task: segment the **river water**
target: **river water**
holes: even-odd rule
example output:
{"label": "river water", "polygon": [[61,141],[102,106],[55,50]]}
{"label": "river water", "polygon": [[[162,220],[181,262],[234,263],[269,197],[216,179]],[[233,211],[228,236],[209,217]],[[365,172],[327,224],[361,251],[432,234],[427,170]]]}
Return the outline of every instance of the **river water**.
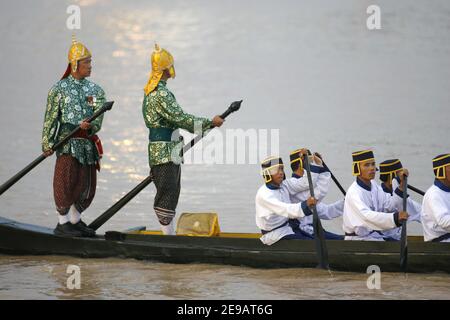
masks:
{"label": "river water", "polygon": [[[177,77],[167,83],[186,112],[208,117],[222,113],[233,100],[244,99],[241,111],[230,116],[216,137],[240,129],[260,133],[268,132],[279,138],[279,145],[268,143],[267,153],[277,152],[287,161],[290,150],[306,146],[321,153],[344,187],[351,185],[351,152],[372,147],[378,162],[398,156],[411,173],[409,183],[425,190],[432,182],[431,160],[435,155],[450,151],[448,140],[450,91],[447,84],[450,74],[450,4],[446,1],[376,1],[381,10],[381,30],[368,30],[366,9],[373,1],[200,1],[119,1],[97,0],[65,1],[28,1],[0,2],[0,89],[0,181],[5,181],[38,155],[47,93],[64,72],[72,31],[66,28],[67,7],[73,3],[81,7],[81,28],[75,34],[93,53],[92,81],[99,83],[116,105],[105,117],[101,134],[105,152],[95,200],[83,218],[89,223],[148,175],[147,132],[141,113],[143,91],[150,69],[150,54],[156,41],[174,55]],[[419,275],[383,274],[381,290],[369,290],[366,285],[367,275],[302,269],[270,270],[208,265],[177,265],[115,259],[86,260],[64,257],[20,257],[0,256],[0,298],[39,299],[72,298],[223,299],[382,298],[450,298],[450,276],[442,274]],[[222,231],[258,232],[254,222],[254,195],[262,182],[257,161],[250,163],[250,156],[245,163],[217,164],[184,164],[178,212],[217,212]],[[2,216],[20,221],[53,227],[57,223],[52,194],[54,158],[45,161],[2,196]],[[139,225],[154,229],[159,226],[152,210],[155,188],[150,185],[98,231],[120,230]],[[66,267],[71,264],[80,265],[82,272],[82,289],[73,291],[66,288]],[[341,233],[341,219],[323,223],[328,230]],[[325,202],[337,201],[342,196],[333,185]],[[410,234],[421,234],[420,224],[410,223]],[[265,141],[263,134],[257,142]]]}

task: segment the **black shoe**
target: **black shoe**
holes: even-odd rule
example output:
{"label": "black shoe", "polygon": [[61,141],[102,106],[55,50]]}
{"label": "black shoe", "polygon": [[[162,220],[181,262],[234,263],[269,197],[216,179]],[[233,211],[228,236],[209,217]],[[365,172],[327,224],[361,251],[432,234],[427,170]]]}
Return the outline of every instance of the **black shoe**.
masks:
{"label": "black shoe", "polygon": [[59,236],[70,237],[81,237],[83,236],[80,230],[79,230],[73,225],[69,222],[65,223],[60,225],[59,222],[54,230],[54,234]]}
{"label": "black shoe", "polygon": [[74,224],[72,225],[79,231],[80,231],[83,237],[95,237],[96,235],[96,231],[90,228],[81,220]]}

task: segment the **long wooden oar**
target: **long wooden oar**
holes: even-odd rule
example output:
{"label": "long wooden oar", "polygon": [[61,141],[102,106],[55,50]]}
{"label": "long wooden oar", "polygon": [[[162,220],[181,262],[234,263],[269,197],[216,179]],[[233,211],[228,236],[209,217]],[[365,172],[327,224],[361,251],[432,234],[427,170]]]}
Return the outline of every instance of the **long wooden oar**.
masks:
{"label": "long wooden oar", "polygon": [[[316,252],[318,257],[319,263],[318,267],[325,269],[329,269],[328,257],[328,253],[323,229],[320,220],[318,216],[317,210],[315,204],[311,208],[313,215],[313,222],[314,236],[316,247]],[[315,197],[314,193],[314,189],[312,181],[309,159],[308,155],[305,155],[304,158],[305,167],[307,174],[310,192],[311,197]]]}
{"label": "long wooden oar", "polygon": [[425,192],[413,186],[408,184],[407,187],[411,190],[423,196],[425,195]]}
{"label": "long wooden oar", "polygon": [[322,158],[320,154],[316,153],[314,154],[319,157],[321,159],[323,167],[329,172],[330,172],[332,180],[334,181],[336,185],[340,190],[343,194],[345,197],[346,193],[346,192],[342,186],[334,175],[326,164]]}
{"label": "long wooden oar", "polygon": [[[0,186],[0,195],[2,194],[18,181],[46,158],[45,152],[42,154],[11,178]],[[104,103],[101,109],[94,113],[91,117],[86,120],[87,122],[91,122],[105,112],[111,109],[115,101],[110,101]],[[69,134],[53,146],[50,150],[56,151],[60,147],[65,144],[68,140],[80,130],[82,129],[78,126],[69,133]]]}
{"label": "long wooden oar", "polygon": [[[112,206],[91,223],[89,224],[89,228],[96,230],[102,226],[105,223],[112,217],[124,206],[149,184],[153,181],[152,177],[150,175]],[[189,143],[185,144],[180,152],[181,157],[185,153],[191,148],[207,134],[203,133],[193,138]],[[230,114],[239,110],[242,102],[242,100],[233,102],[230,106],[220,117],[224,119]]]}
{"label": "long wooden oar", "polygon": [[[400,266],[402,271],[406,272],[407,270],[408,246],[407,241],[407,220],[403,220],[401,224],[402,224],[400,250]],[[407,212],[407,177],[405,174],[403,182],[403,211]]]}

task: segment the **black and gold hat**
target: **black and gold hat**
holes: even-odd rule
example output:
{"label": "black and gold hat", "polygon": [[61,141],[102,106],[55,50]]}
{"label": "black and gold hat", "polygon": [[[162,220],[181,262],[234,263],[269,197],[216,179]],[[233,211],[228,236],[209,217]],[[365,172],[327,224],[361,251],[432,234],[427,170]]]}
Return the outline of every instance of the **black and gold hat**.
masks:
{"label": "black and gold hat", "polygon": [[266,183],[270,183],[272,180],[273,169],[277,169],[277,171],[279,166],[284,167],[284,165],[282,159],[283,158],[277,157],[272,156],[267,158],[261,163],[262,170],[262,174]]}
{"label": "black and gold hat", "polygon": [[449,165],[450,165],[450,154],[442,154],[433,158],[433,170],[436,177],[436,178],[441,179],[445,179],[446,177],[445,167]]}
{"label": "black and gold hat", "polygon": [[389,180],[391,180],[397,176],[396,173],[399,170],[403,169],[402,163],[401,163],[399,159],[392,159],[381,162],[379,166],[380,168],[380,180],[384,182],[386,182]]}
{"label": "black and gold hat", "polygon": [[294,172],[295,171],[300,168],[301,169],[303,169],[303,161],[302,157],[301,152],[302,149],[298,149],[290,153],[290,162],[291,168]]}
{"label": "black and gold hat", "polygon": [[374,156],[373,151],[369,150],[366,150],[362,151],[352,152],[353,164],[353,175],[358,176],[360,175],[360,162],[366,161],[369,160],[374,160]]}

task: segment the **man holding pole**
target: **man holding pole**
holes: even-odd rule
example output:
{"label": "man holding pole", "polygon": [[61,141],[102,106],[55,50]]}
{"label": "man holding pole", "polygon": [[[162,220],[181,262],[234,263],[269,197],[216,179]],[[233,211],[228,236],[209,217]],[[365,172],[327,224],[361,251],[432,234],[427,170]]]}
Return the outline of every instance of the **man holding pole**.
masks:
{"label": "man holding pole", "polygon": [[255,218],[257,227],[261,230],[262,236],[260,239],[265,245],[271,245],[282,239],[287,239],[311,240],[315,237],[304,231],[299,228],[299,220],[313,214],[309,207],[317,203],[316,199],[310,196],[306,200],[295,203],[291,203],[291,196],[297,192],[296,186],[289,186],[285,181],[284,165],[281,157],[267,157],[261,164],[262,170],[262,175],[265,183],[258,190],[255,197]]}
{"label": "man holding pole", "polygon": [[374,155],[371,150],[352,152],[353,164],[353,175],[356,176],[356,181],[352,184],[348,190],[345,198],[343,220],[343,229],[345,233],[345,240],[385,241],[384,236],[379,231],[389,230],[400,226],[402,221],[408,219],[408,213],[402,210],[403,191],[403,182],[404,176],[408,175],[407,169],[403,169],[399,175],[401,183],[395,190],[393,196],[384,192],[379,184],[374,181],[376,170],[376,165]]}
{"label": "man holding pole", "polygon": [[[403,170],[402,162],[398,159],[390,159],[380,163],[379,167],[380,172],[379,177],[382,182],[381,186],[384,192],[393,196],[394,192],[400,184],[400,180],[399,176]],[[409,216],[408,220],[411,221],[421,222],[421,216],[420,216],[422,207],[421,204],[415,201],[408,197],[407,201],[408,211]],[[401,227],[397,227],[392,229],[382,231],[381,233],[386,239],[391,240],[400,240],[401,236]]]}
{"label": "man holding pole", "polygon": [[[314,189],[315,196],[317,200],[317,211],[320,219],[330,220],[342,216],[344,204],[344,199],[331,204],[325,204],[321,201],[327,195],[331,181],[331,173],[325,169],[319,154],[315,153],[311,158],[310,165],[312,181]],[[303,159],[307,154],[308,150],[304,148],[295,150],[290,153],[290,163],[292,171],[292,176],[286,179],[285,184],[288,185],[289,189],[294,191],[295,193],[291,195],[291,202],[295,203],[303,201],[310,197],[310,192],[308,179],[305,174]],[[314,237],[313,222],[313,217],[311,215],[299,220],[299,228]],[[336,240],[343,240],[343,236],[329,232],[324,230],[325,239]]]}
{"label": "man holding pole", "polygon": [[101,129],[103,114],[91,123],[85,120],[101,108],[106,100],[104,91],[100,86],[86,79],[91,73],[91,54],[87,48],[73,37],[68,56],[68,65],[66,71],[61,80],[54,85],[49,91],[42,136],[42,149],[46,156],[50,156],[53,152],[52,147],[60,140],[66,136],[79,125],[81,129],[69,141],[56,151],[57,158],[55,167],[53,185],[55,203],[59,218],[58,224],[54,231],[56,235],[75,237],[95,237],[95,231],[87,227],[81,219],[81,213],[88,208],[94,197],[96,189],[96,169],[100,170],[99,161],[102,155],[102,150],[100,141],[96,134]]}
{"label": "man holding pole", "polygon": [[155,184],[157,191],[154,202],[154,210],[158,218],[163,234],[168,235],[174,235],[173,221],[180,191],[180,178],[181,170],[177,155],[181,141],[175,137],[179,136],[178,129],[184,129],[192,133],[197,127],[201,130],[200,134],[213,127],[220,127],[224,121],[220,116],[216,116],[211,120],[204,118],[200,118],[184,112],[176,100],[174,95],[166,86],[167,80],[175,77],[174,60],[170,53],[156,44],[155,49],[151,56],[152,69],[149,80],[144,89],[145,94],[142,107],[145,123],[149,130],[149,138],[148,153],[152,179]]}

